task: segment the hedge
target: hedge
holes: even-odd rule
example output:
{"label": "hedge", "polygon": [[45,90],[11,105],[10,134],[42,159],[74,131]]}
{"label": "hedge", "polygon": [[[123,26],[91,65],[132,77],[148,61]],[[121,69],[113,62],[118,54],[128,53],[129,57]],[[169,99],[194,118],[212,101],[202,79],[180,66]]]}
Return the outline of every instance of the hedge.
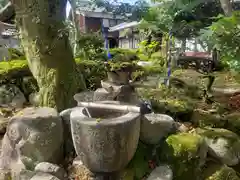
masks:
{"label": "hedge", "polygon": [[[103,61],[84,60],[76,59],[76,60],[78,71],[82,73],[86,81],[86,82],[88,89],[95,89],[99,87],[100,87],[100,81],[105,78],[106,78],[106,74]],[[6,83],[13,82],[13,84],[15,80],[21,79],[24,77],[28,76],[32,76],[32,75],[28,67],[27,61],[25,60],[12,60],[10,61],[6,61],[0,62],[0,84],[4,84]]]}

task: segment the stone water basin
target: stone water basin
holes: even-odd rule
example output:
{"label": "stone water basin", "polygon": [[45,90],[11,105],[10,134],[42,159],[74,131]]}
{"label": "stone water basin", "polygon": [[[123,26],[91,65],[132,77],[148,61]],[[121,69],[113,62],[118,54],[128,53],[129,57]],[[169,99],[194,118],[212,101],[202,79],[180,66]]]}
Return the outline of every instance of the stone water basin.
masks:
{"label": "stone water basin", "polygon": [[81,107],[76,107],[72,112],[70,116],[71,122],[72,135],[75,149],[78,155],[84,164],[90,171],[95,172],[115,172],[124,169],[133,157],[137,148],[138,143],[140,134],[140,113],[108,109],[88,107],[89,108]]}

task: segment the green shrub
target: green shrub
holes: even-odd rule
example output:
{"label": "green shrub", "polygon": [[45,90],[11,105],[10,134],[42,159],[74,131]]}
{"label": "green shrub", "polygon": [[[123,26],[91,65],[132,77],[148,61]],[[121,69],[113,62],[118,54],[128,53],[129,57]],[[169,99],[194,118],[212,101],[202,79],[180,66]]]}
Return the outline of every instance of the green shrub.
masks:
{"label": "green shrub", "polygon": [[[87,87],[88,89],[93,90],[99,87],[100,87],[100,81],[105,78],[106,78],[105,67],[104,69],[104,64],[102,61],[84,60],[76,59],[77,67],[78,71],[82,73],[86,81]],[[18,82],[22,82],[22,79],[27,76],[32,76],[32,75],[28,67],[27,61],[25,60],[11,60],[13,61],[8,61],[0,62],[0,84],[8,83],[10,82],[15,84],[16,80]]]}
{"label": "green shrub", "polygon": [[131,50],[118,48],[113,48],[115,49],[110,49],[110,52],[112,57],[111,61],[116,62],[126,62],[138,60],[140,59],[138,57],[135,50]]}

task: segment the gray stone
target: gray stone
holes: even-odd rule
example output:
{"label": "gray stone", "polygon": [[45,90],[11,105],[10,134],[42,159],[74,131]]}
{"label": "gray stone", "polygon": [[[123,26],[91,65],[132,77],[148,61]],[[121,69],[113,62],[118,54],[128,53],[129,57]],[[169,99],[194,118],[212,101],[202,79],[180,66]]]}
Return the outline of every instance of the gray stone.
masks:
{"label": "gray stone", "polygon": [[114,100],[115,97],[114,96],[112,93],[113,92],[108,92],[106,89],[102,88],[98,88],[94,93],[93,101],[101,101]]}
{"label": "gray stone", "polygon": [[74,95],[74,100],[78,102],[92,102],[93,100],[94,95],[94,91],[84,91],[86,92],[81,92]]}
{"label": "gray stone", "polygon": [[29,103],[34,106],[38,106],[39,102],[39,94],[36,92],[32,93],[31,93],[28,98],[29,99]]}
{"label": "gray stone", "polygon": [[46,162],[43,162],[39,163],[37,166],[36,164],[35,171],[36,172],[41,172],[50,174],[60,179],[66,179],[66,174],[65,170],[57,165],[50,163]]}
{"label": "gray stone", "polygon": [[26,102],[25,96],[24,95],[20,90],[19,88],[13,85],[3,85],[1,86],[0,87],[0,106],[11,106],[17,108],[22,108],[24,103]]}
{"label": "gray stone", "polygon": [[14,169],[16,168],[33,170],[36,164],[40,162],[48,162],[57,163],[63,159],[62,147],[63,143],[63,130],[62,123],[61,119],[55,109],[44,107],[40,108],[28,108],[24,109],[13,117],[11,119],[8,126],[6,134],[4,136],[2,144],[2,151],[0,161],[0,168]]}
{"label": "gray stone", "polygon": [[164,114],[157,114],[151,113],[153,114],[147,114],[143,116],[142,115],[141,126],[141,130],[140,139],[144,142],[148,144],[158,144],[160,140],[166,136],[172,131],[173,131],[175,126],[175,122],[172,117],[169,116]]}
{"label": "gray stone", "polygon": [[88,108],[89,114],[90,112],[92,118],[89,118],[86,114],[86,108],[78,107],[73,110],[71,114],[71,126],[74,145],[78,156],[80,157],[82,161],[91,171],[96,172],[111,172],[120,170],[127,165],[134,155],[138,144],[140,131],[140,114],[136,113],[110,110],[93,108]]}
{"label": "gray stone", "polygon": [[198,133],[204,137],[209,148],[209,152],[208,150],[209,155],[217,159],[223,163],[229,166],[234,166],[240,163],[240,155],[239,157],[240,152],[240,137],[236,134],[230,131],[225,129],[211,128],[207,128],[205,129],[197,129],[197,133]]}
{"label": "gray stone", "polygon": [[151,173],[147,179],[148,180],[172,180],[173,178],[173,172],[171,168],[167,165],[161,165],[163,166],[156,167]]}
{"label": "gray stone", "polygon": [[37,173],[29,180],[62,180],[50,174],[38,172],[39,173]]}

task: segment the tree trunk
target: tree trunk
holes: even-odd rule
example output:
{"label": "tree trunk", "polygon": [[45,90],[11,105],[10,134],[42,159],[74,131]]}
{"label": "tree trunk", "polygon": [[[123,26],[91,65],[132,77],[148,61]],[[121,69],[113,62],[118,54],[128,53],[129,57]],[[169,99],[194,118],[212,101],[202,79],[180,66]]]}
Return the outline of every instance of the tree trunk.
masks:
{"label": "tree trunk", "polygon": [[232,15],[233,7],[232,9],[232,4],[230,0],[220,0],[221,6],[226,16],[231,16]]}
{"label": "tree trunk", "polygon": [[80,31],[79,24],[80,26],[79,21],[76,11],[77,7],[76,9],[76,1],[74,0],[70,0],[70,2],[72,10],[72,19],[74,26],[75,31],[74,32],[74,42],[73,51],[75,56],[77,51],[78,46],[78,42],[77,42],[79,39]]}
{"label": "tree trunk", "polygon": [[40,89],[39,93],[40,101],[40,106],[44,106],[53,107],[60,111],[74,106],[75,104],[73,96],[79,90],[85,89],[85,84],[80,73],[78,73],[68,38],[68,33],[64,23],[66,11],[66,4],[67,0],[38,0],[40,1],[32,0],[12,0],[16,13],[16,21],[20,31],[21,39],[26,55],[31,72],[37,81]]}

